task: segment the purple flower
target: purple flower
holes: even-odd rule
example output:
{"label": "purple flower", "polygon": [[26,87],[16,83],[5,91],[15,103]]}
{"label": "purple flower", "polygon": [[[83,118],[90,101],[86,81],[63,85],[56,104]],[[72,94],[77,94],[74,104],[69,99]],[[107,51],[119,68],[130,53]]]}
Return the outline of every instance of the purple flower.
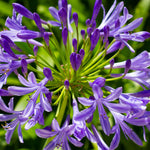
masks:
{"label": "purple flower", "polygon": [[89,141],[94,142],[95,142],[95,138],[89,129],[86,125],[85,121],[79,121],[75,119],[76,115],[78,115],[79,112],[77,102],[74,98],[73,100],[73,123],[75,127],[74,131],[74,135],[79,141],[83,139],[82,138],[86,136],[89,140]]}
{"label": "purple flower", "polygon": [[96,19],[101,7],[102,1],[103,0],[96,0],[94,5],[93,12],[93,13],[90,24],[92,25],[93,23]]}
{"label": "purple flower", "polygon": [[90,50],[93,50],[95,47],[100,37],[100,31],[97,29],[95,29],[91,35],[90,38],[91,43],[91,47]]}
{"label": "purple flower", "polygon": [[[131,64],[130,69],[134,70],[143,71],[149,71],[148,67],[150,66],[150,53],[146,51],[141,52],[139,55],[138,55],[132,59],[131,60]],[[122,62],[114,63],[113,68],[125,68],[126,61],[124,61]],[[108,65],[104,67],[106,68],[104,69],[109,69],[110,67],[110,65]]]}
{"label": "purple flower", "polygon": [[[67,22],[67,24],[69,32],[73,32],[71,25],[72,21],[70,18],[71,18],[71,5],[69,4],[67,5],[67,9],[64,7],[62,5],[63,2],[60,2],[59,6],[60,6],[58,11],[57,9],[53,7],[49,7],[49,10],[51,14],[57,21],[48,21],[48,23],[54,26],[59,26],[61,29],[61,20],[65,26]],[[59,12],[61,11],[59,10],[63,10],[64,13],[63,14]],[[65,14],[66,11],[66,16]]]}
{"label": "purple flower", "polygon": [[[6,23],[5,24],[7,28],[8,26],[9,30],[5,30],[0,32],[0,35],[3,35],[8,37],[11,41],[16,42],[26,42],[26,40],[22,39],[21,39],[16,35],[19,33],[23,30],[23,31],[27,29],[25,26],[22,26],[22,15],[20,14],[17,15],[15,9],[13,9],[13,14],[12,18],[9,18],[9,16],[6,20]],[[32,39],[29,39],[28,42],[35,45],[40,46],[41,46],[43,45],[39,42]],[[32,31],[32,34],[33,32],[35,37],[35,33],[37,37],[38,34],[36,32]],[[18,6],[19,5],[20,7],[20,4],[14,3]]]}
{"label": "purple flower", "polygon": [[69,150],[70,150],[69,143],[68,145],[68,140],[74,145],[78,147],[81,147],[83,144],[74,138],[70,136],[74,133],[74,125],[69,125],[70,116],[69,118],[69,115],[61,128],[60,127],[58,123],[54,118],[51,125],[51,126],[53,130],[52,132],[51,130],[46,128],[44,129],[36,129],[36,133],[39,137],[43,138],[47,138],[55,136],[55,138],[48,144],[47,145],[44,149],[45,150],[52,150],[56,147],[62,147],[62,149]]}
{"label": "purple flower", "polygon": [[[51,97],[47,96],[48,95],[52,95],[49,90],[45,87],[45,84],[50,80],[48,79],[52,79],[48,76],[47,77],[46,67],[45,70],[44,68],[46,76],[41,82],[38,83],[37,84],[35,76],[33,72],[30,72],[28,76],[28,81],[22,76],[19,74],[18,77],[19,81],[25,86],[28,86],[26,87],[9,86],[8,89],[8,90],[11,94],[19,96],[27,94],[35,91],[35,92],[31,97],[31,98],[35,104],[39,95],[40,95],[40,102],[43,109],[48,112],[52,111],[51,104],[50,106],[51,101]],[[45,93],[45,97],[44,95]]]}
{"label": "purple flower", "polygon": [[[0,55],[0,63],[1,61],[0,68],[0,75],[1,73],[0,82],[0,88],[4,85],[2,84],[6,84],[7,78],[9,75],[17,69],[21,67],[22,65],[22,60],[16,60],[16,56],[17,58],[26,59],[27,65],[29,63],[35,62],[34,61],[34,59],[27,59],[28,58],[24,55],[16,55],[13,53],[11,53],[11,50],[8,44],[7,47],[8,49],[9,47],[8,51],[10,50],[9,54],[4,52],[1,54]],[[15,57],[12,57],[13,56]]]}
{"label": "purple flower", "polygon": [[79,113],[78,114],[75,118],[77,120],[82,121],[80,120],[85,120],[89,119],[90,116],[92,116],[96,108],[97,105],[99,113],[99,117],[101,124],[102,128],[105,134],[109,135],[111,130],[109,120],[105,110],[103,106],[104,105],[110,109],[120,112],[124,112],[128,111],[129,108],[124,105],[112,103],[109,102],[116,100],[120,95],[122,91],[122,88],[118,88],[114,91],[108,96],[105,98],[103,98],[103,93],[100,86],[97,84],[93,84],[92,87],[93,92],[94,96],[94,99],[90,99],[82,97],[78,97],[79,102],[85,106],[91,106],[88,108],[83,110]]}
{"label": "purple flower", "polygon": [[78,70],[81,64],[81,58],[80,54],[76,54],[74,51],[70,56],[70,61],[73,69],[76,71]]}
{"label": "purple flower", "polygon": [[13,98],[11,98],[8,105],[10,107],[7,107],[2,99],[0,99],[0,109],[5,112],[9,113],[13,113],[11,114],[0,114],[0,122],[6,122],[4,121],[14,120],[9,123],[8,123],[4,126],[2,127],[7,130],[5,137],[7,143],[9,144],[12,137],[14,131],[18,124],[18,134],[19,140],[22,144],[23,142],[23,138],[21,130],[21,125],[25,124],[28,120],[30,116],[31,117],[33,112],[32,110],[34,109],[34,105],[33,101],[30,101],[26,107],[23,111],[14,111],[13,109],[14,101],[13,103]]}
{"label": "purple flower", "polygon": [[[134,52],[134,50],[127,42],[128,40],[139,41],[137,42],[142,42],[146,39],[150,37],[150,33],[149,33],[145,31],[137,32],[138,33],[129,34],[130,31],[132,31],[140,25],[142,21],[142,18],[139,18],[135,20],[128,24],[129,25],[124,26],[127,21],[131,18],[132,18],[132,15],[129,14],[127,8],[125,7],[123,2],[120,2],[116,7],[116,0],[115,0],[113,4],[109,10],[107,14],[105,14],[105,10],[104,7],[102,7],[104,11],[104,16],[102,21],[98,28],[101,32],[100,33],[101,35],[105,35],[104,30],[104,29],[107,25],[109,28],[109,37],[113,37],[117,40],[124,44],[133,52]],[[123,9],[123,16],[120,16],[120,14]]]}
{"label": "purple flower", "polygon": [[124,122],[125,120],[124,118],[126,117],[121,114],[116,112],[111,112],[113,115],[115,119],[116,125],[113,127],[112,132],[116,133],[115,134],[115,135],[111,143],[110,148],[114,149],[119,145],[120,137],[120,126],[122,130],[125,135],[126,136],[127,136],[134,142],[139,145],[143,145],[142,142],[135,132]]}

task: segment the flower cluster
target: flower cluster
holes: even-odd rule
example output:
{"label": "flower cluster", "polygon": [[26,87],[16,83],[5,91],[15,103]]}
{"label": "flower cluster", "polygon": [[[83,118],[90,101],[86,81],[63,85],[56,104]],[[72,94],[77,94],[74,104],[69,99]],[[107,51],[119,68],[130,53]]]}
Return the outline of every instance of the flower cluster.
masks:
{"label": "flower cluster", "polygon": [[[37,124],[45,125],[44,120],[44,113],[50,113],[54,111],[55,115],[50,125],[42,129],[36,129],[37,136],[47,139],[44,150],[52,150],[59,147],[65,150],[70,150],[69,142],[77,147],[82,147],[84,144],[81,139],[86,138],[91,142],[96,143],[98,148],[104,150],[113,150],[118,147],[120,140],[120,133],[122,129],[125,136],[130,138],[134,142],[139,145],[143,144],[141,138],[131,129],[132,125],[142,127],[144,139],[146,142],[145,128],[150,129],[150,112],[147,108],[150,98],[150,83],[149,79],[150,75],[149,69],[150,65],[150,53],[147,51],[143,51],[135,57],[121,62],[114,62],[121,52],[126,46],[131,52],[135,52],[134,48],[127,41],[134,41],[141,42],[150,37],[150,33],[145,31],[130,33],[142,23],[142,18],[139,18],[127,24],[128,20],[132,18],[123,2],[117,3],[115,0],[107,14],[101,0],[95,0],[92,17],[86,20],[86,28],[79,31],[78,22],[78,15],[75,11],[72,15],[71,6],[66,0],[58,0],[58,9],[49,6],[49,11],[56,21],[52,20],[44,20],[40,18],[39,14],[33,13],[19,3],[13,3],[13,18],[7,17],[5,25],[8,29],[0,32],[0,97],[0,122],[10,121],[2,126],[6,131],[6,143],[10,143],[14,131],[18,125],[18,133],[19,141],[23,144],[22,125],[28,130]],[[130,80],[139,84],[143,90],[133,93],[124,93],[124,85],[121,87],[115,87],[113,83],[119,82],[124,79]],[[14,107],[14,99],[26,95],[30,95],[27,104],[23,110],[16,110]],[[38,31],[33,31],[22,25],[22,17],[25,17],[33,21]],[[21,84],[13,85],[7,84],[8,77],[16,77]],[[54,27],[61,31],[62,35],[61,39],[63,47],[59,42],[53,31]],[[98,132],[102,132],[107,136],[113,135],[110,143],[104,141]],[[26,43],[31,50],[31,54],[19,47],[18,43]],[[103,18],[99,26],[95,21],[100,11],[103,11]],[[49,59],[43,58],[39,53],[39,48],[47,53]],[[9,101],[8,106],[4,102],[3,97],[8,97]],[[98,120],[96,124],[93,120],[94,117]],[[113,121],[110,124],[110,117]],[[96,126],[101,126],[101,130]],[[116,69],[121,72],[115,72]]]}

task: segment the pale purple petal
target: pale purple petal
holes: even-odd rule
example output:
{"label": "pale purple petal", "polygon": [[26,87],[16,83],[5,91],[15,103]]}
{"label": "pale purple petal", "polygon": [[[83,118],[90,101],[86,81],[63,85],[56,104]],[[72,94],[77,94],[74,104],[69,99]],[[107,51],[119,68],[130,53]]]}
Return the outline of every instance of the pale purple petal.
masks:
{"label": "pale purple petal", "polygon": [[36,129],[35,131],[37,135],[38,136],[42,138],[48,138],[56,135],[58,133],[54,131],[55,132],[52,132],[46,129]]}
{"label": "pale purple petal", "polygon": [[24,16],[30,19],[33,19],[33,16],[31,12],[26,8],[22,5],[18,3],[14,3],[12,4],[14,9],[19,13]]}
{"label": "pale purple petal", "polygon": [[56,119],[54,118],[52,122],[52,128],[56,131],[60,131],[60,127]]}
{"label": "pale purple petal", "polygon": [[95,101],[84,97],[78,97],[78,100],[82,105],[87,106],[91,106],[94,102]]}
{"label": "pale purple petal", "polygon": [[111,129],[108,116],[107,115],[103,107],[103,106],[99,100],[97,103],[98,107],[99,115],[99,117],[102,128],[105,134],[108,135],[110,134]]}
{"label": "pale purple petal", "polygon": [[22,38],[20,39],[25,39],[25,40],[37,38],[42,37],[42,34],[39,32],[28,30],[21,30],[17,33],[17,37]]}
{"label": "pale purple petal", "polygon": [[9,85],[8,90],[11,94],[19,96],[24,95],[25,95],[34,91],[38,88],[36,87],[29,88],[25,87],[20,87],[14,86],[10,86]]}
{"label": "pale purple petal", "polygon": [[36,78],[33,72],[30,72],[28,76],[28,81],[33,84],[37,84],[36,79]]}
{"label": "pale purple petal", "polygon": [[8,129],[5,135],[5,139],[7,143],[8,144],[9,144],[15,129],[14,127],[13,129],[9,130]]}
{"label": "pale purple petal", "polygon": [[118,127],[115,131],[115,134],[110,145],[110,149],[116,149],[118,147],[120,140],[120,130],[119,125]]}
{"label": "pale purple petal", "polygon": [[84,144],[72,137],[68,136],[69,141],[74,145],[77,147],[82,147],[83,145]]}
{"label": "pale purple petal", "polygon": [[21,127],[21,123],[19,123],[18,128],[18,135],[20,143],[24,143],[22,134]]}
{"label": "pale purple petal", "polygon": [[18,78],[22,85],[23,84],[25,86],[29,87],[36,86],[32,84],[25,79],[22,75],[18,74]]}
{"label": "pale purple petal", "polygon": [[88,119],[94,112],[96,108],[96,107],[97,106],[93,105],[88,108],[81,111],[75,116],[75,120],[83,121]]}
{"label": "pale purple petal", "polygon": [[40,94],[40,101],[42,106],[45,111],[50,112],[52,111],[52,108],[49,102],[46,97],[45,98],[42,92]]}
{"label": "pale purple petal", "polygon": [[103,92],[101,88],[102,87],[100,87],[96,84],[95,83],[92,87],[92,88],[94,95],[95,99],[98,99],[103,97]]}
{"label": "pale purple petal", "polygon": [[49,7],[49,10],[51,14],[56,20],[60,21],[60,19],[58,15],[58,10],[57,9],[53,7]]}
{"label": "pale purple petal", "polygon": [[125,32],[132,31],[136,28],[142,23],[143,19],[144,18],[139,18],[135,20],[129,24],[124,27],[118,30],[120,31],[117,32],[122,33],[120,32]]}
{"label": "pale purple petal", "polygon": [[94,133],[94,135],[96,139],[98,146],[103,150],[109,150],[109,148],[108,147],[99,134],[94,125],[92,125],[92,129]]}
{"label": "pale purple petal", "polygon": [[122,87],[118,87],[120,88],[115,89],[112,93],[105,98],[102,99],[105,101],[113,101],[117,99],[118,99],[122,92]]}
{"label": "pale purple petal", "polygon": [[48,21],[48,23],[54,26],[61,26],[61,23],[54,21]]}

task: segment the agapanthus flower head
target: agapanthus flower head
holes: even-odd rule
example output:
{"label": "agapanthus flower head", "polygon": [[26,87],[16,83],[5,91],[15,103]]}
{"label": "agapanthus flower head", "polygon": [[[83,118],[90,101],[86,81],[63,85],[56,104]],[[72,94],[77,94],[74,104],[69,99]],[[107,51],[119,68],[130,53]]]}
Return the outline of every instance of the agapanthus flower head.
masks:
{"label": "agapanthus flower head", "polygon": [[[150,53],[147,51],[143,51],[133,58],[129,53],[127,59],[124,47],[131,50],[127,53],[136,52],[136,48],[132,47],[129,41],[143,42],[150,37],[150,33],[146,31],[141,31],[134,33],[134,31],[142,22],[144,18],[138,18],[130,22],[128,21],[133,17],[125,6],[123,0],[119,3],[115,0],[107,13],[101,0],[95,0],[93,11],[91,18],[86,20],[85,25],[81,25],[84,18],[80,14],[71,12],[72,7],[67,0],[58,0],[58,5],[57,9],[50,5],[49,12],[55,20],[43,20],[40,14],[30,11],[22,5],[17,3],[13,3],[13,12],[12,17],[7,18],[5,24],[7,29],[0,32],[0,122],[7,122],[1,126],[6,130],[5,138],[7,143],[10,143],[15,129],[18,128],[18,135],[20,143],[24,143],[22,128],[33,130],[32,127],[37,128],[36,124],[40,124],[39,128],[47,125],[47,121],[50,121],[50,126],[40,129],[35,130],[37,136],[47,139],[46,140],[43,150],[53,150],[59,148],[65,150],[70,150],[72,146],[78,147],[82,147],[84,141],[93,143],[99,150],[115,150],[119,145],[122,135],[124,135],[138,145],[143,146],[141,138],[134,130],[134,126],[142,129],[145,142],[148,129],[150,132],[150,113],[149,108],[150,98]],[[22,20],[25,16],[31,23],[30,27],[34,24],[36,30],[24,26]],[[84,149],[93,149],[92,144],[85,144]],[[97,25],[99,21],[100,11],[103,11],[102,21]],[[141,85],[133,88],[134,83],[128,81],[131,80]],[[7,105],[4,100],[7,96],[11,98]],[[15,107],[19,102],[23,104],[24,108]],[[105,136],[105,140],[101,137],[100,133]],[[18,100],[14,104],[14,98]],[[51,26],[58,26],[55,29]],[[44,17],[49,19],[49,16]],[[130,90],[134,91],[131,94]],[[108,142],[106,137],[109,138]]]}

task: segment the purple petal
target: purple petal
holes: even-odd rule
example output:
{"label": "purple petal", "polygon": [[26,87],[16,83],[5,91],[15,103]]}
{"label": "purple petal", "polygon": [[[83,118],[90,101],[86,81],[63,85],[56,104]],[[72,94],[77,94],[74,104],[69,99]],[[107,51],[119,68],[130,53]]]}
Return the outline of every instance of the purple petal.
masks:
{"label": "purple petal", "polygon": [[22,134],[21,127],[21,123],[19,123],[18,130],[18,135],[20,143],[24,143]]}
{"label": "purple petal", "polygon": [[71,14],[71,10],[72,8],[70,4],[68,4],[67,18],[68,31],[72,33],[73,33],[73,30],[71,26],[71,21],[70,20]]}
{"label": "purple petal", "polygon": [[76,115],[74,119],[79,121],[83,121],[88,119],[94,112],[96,108],[96,107],[97,106],[93,105],[88,108],[83,110]]}
{"label": "purple petal", "polygon": [[52,108],[49,102],[46,97],[45,98],[42,92],[40,94],[40,101],[42,106],[45,111],[50,112],[52,111]]}
{"label": "purple petal", "polygon": [[68,32],[68,30],[65,26],[62,31],[62,35],[63,43],[66,47],[67,42]]}
{"label": "purple petal", "polygon": [[68,6],[67,0],[62,0],[62,7],[64,7],[67,12],[67,4]]}
{"label": "purple petal", "polygon": [[75,23],[76,28],[78,25],[78,14],[77,13],[73,13],[73,19]]}
{"label": "purple petal", "polygon": [[102,2],[102,0],[96,0],[94,5],[92,18],[90,24],[93,24],[93,21],[95,21],[100,10]]}
{"label": "purple petal", "polygon": [[150,90],[146,90],[142,91],[135,93],[129,94],[136,97],[150,97]]}
{"label": "purple petal", "polygon": [[73,37],[72,44],[74,48],[75,52],[77,52],[77,40],[78,39],[74,38]]}
{"label": "purple petal", "polygon": [[38,38],[42,36],[43,35],[39,32],[28,30],[21,30],[17,33],[17,37],[19,37],[19,38],[27,40],[30,39]]}
{"label": "purple petal", "polygon": [[18,59],[18,58],[15,54],[11,49],[8,43],[4,38],[3,41],[3,46],[5,51],[11,56],[16,59]]}
{"label": "purple petal", "polygon": [[115,134],[110,145],[110,149],[116,149],[118,147],[120,140],[120,130],[119,125],[118,127],[115,131]]}
{"label": "purple petal", "polygon": [[14,112],[13,109],[13,98],[11,98],[9,104],[9,109],[4,102],[0,96],[0,110],[5,111],[3,112],[13,113]]}
{"label": "purple petal", "polygon": [[0,122],[8,121],[13,119],[19,116],[17,115],[19,114],[14,114],[10,115],[0,114]]}
{"label": "purple petal", "polygon": [[52,132],[48,130],[44,129],[36,129],[35,131],[37,135],[38,136],[42,138],[48,138],[56,135],[58,133],[56,132]]}
{"label": "purple petal", "polygon": [[68,136],[68,140],[74,145],[77,147],[82,147],[83,145],[84,144],[72,137]]}
{"label": "purple petal", "polygon": [[81,64],[81,57],[78,53],[76,56],[76,72],[78,70]]}
{"label": "purple petal", "polygon": [[48,78],[50,81],[53,80],[52,73],[50,68],[44,67],[43,70],[43,72],[46,78]]}
{"label": "purple petal", "polygon": [[66,10],[62,7],[58,12],[59,17],[61,21],[62,22],[64,27],[66,27],[67,23],[67,14]]}
{"label": "purple petal", "polygon": [[78,101],[83,105],[86,106],[90,106],[96,101],[86,98],[82,97],[78,97]]}
{"label": "purple petal", "polygon": [[37,84],[36,79],[36,78],[33,72],[30,72],[28,76],[28,81],[33,84]]}
{"label": "purple petal", "polygon": [[70,81],[66,80],[65,79],[64,84],[67,90],[68,88],[69,90],[69,82]]}
{"label": "purple petal", "polygon": [[42,33],[44,32],[44,28],[43,30],[40,17],[37,13],[33,13],[33,18],[37,26]]}
{"label": "purple petal", "polygon": [[94,95],[95,99],[98,99],[103,97],[103,92],[101,88],[96,84],[95,83],[92,87],[92,88]]}
{"label": "purple petal", "polygon": [[124,123],[123,122],[120,124],[122,129],[126,135],[128,135],[129,138],[138,145],[142,145],[141,146],[143,145],[141,140],[134,131],[130,128]]}
{"label": "purple petal", "polygon": [[12,18],[11,20],[8,16],[5,23],[5,26],[9,28],[10,29],[21,30],[22,29],[22,25],[19,24],[13,21],[12,22]]}
{"label": "purple petal", "polygon": [[99,100],[97,103],[98,107],[100,122],[103,130],[106,135],[109,135],[111,130],[110,126],[109,119],[103,107],[103,106]]}
{"label": "purple petal", "polygon": [[36,87],[28,88],[24,87],[10,86],[9,85],[8,90],[11,94],[19,96],[24,95],[25,95],[34,91],[38,88]]}
{"label": "purple petal", "polygon": [[120,113],[128,113],[130,111],[131,107],[129,105],[117,103],[108,103],[104,102],[102,103],[112,111],[114,111]]}
{"label": "purple petal", "polygon": [[139,18],[135,20],[129,24],[124,27],[120,29],[119,30],[120,34],[122,32],[125,32],[132,31],[136,28],[142,23],[143,19],[144,18]]}
{"label": "purple petal", "polygon": [[21,61],[22,71],[23,75],[26,76],[27,74],[27,63],[26,59],[22,59]]}
{"label": "purple petal", "polygon": [[86,130],[85,132],[86,136],[87,137],[89,141],[93,142],[97,142],[96,141],[95,137],[90,130],[86,127],[85,131]]}
{"label": "purple petal", "polygon": [[9,130],[8,129],[5,135],[5,137],[7,144],[9,144],[15,129],[14,127],[13,129]]}
{"label": "purple petal", "polygon": [[32,84],[25,79],[22,75],[18,74],[18,78],[22,85],[23,84],[25,86],[32,87],[30,86],[34,86]]}
{"label": "purple petal", "polygon": [[30,117],[33,113],[35,106],[35,102],[34,104],[33,100],[30,100],[27,105],[23,112],[24,117]]}
{"label": "purple petal", "polygon": [[98,77],[98,79],[97,77],[95,81],[91,83],[92,82],[89,83],[91,87],[95,84],[96,84],[100,87],[103,87],[105,85],[105,81],[106,79],[102,77]]}
{"label": "purple petal", "polygon": [[2,89],[0,89],[0,96],[12,96],[11,92],[10,94],[9,91]]}
{"label": "purple petal", "polygon": [[95,47],[100,37],[100,33],[99,29],[95,29],[93,33],[91,35],[90,39],[91,43],[91,47],[90,50],[93,50]]}
{"label": "purple petal", "polygon": [[138,119],[134,118],[125,118],[125,121],[133,125],[140,126],[144,126],[149,124],[150,120],[150,118],[146,117]]}
{"label": "purple petal", "polygon": [[19,13],[24,16],[30,19],[33,19],[33,16],[31,12],[26,8],[22,5],[18,3],[14,3],[12,4],[14,9]]}
{"label": "purple petal", "polygon": [[61,26],[61,23],[54,21],[48,21],[48,23],[54,26]]}
{"label": "purple petal", "polygon": [[102,100],[107,101],[113,101],[117,99],[118,99],[122,92],[122,87],[118,87],[120,88],[115,89],[112,93]]}
{"label": "purple petal", "polygon": [[57,9],[53,7],[49,7],[49,10],[51,14],[56,20],[60,21],[60,19],[58,15],[58,10]]}
{"label": "purple petal", "polygon": [[60,131],[60,127],[56,119],[54,118],[52,122],[52,127],[55,131],[59,132],[57,131]]}
{"label": "purple petal", "polygon": [[94,125],[92,125],[92,129],[96,139],[98,146],[103,150],[108,150],[109,148],[108,147],[99,134]]}

